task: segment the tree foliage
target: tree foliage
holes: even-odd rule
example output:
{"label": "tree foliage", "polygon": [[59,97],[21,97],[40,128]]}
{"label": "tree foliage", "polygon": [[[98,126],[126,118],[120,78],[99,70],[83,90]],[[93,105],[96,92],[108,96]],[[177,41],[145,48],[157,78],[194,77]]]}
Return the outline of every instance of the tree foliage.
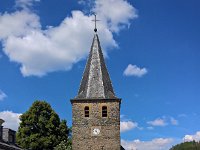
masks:
{"label": "tree foliage", "polygon": [[72,132],[72,128],[68,128],[68,141],[62,140],[64,141],[59,142],[61,143],[59,144],[55,147],[54,146],[54,150],[72,150],[72,138],[71,134]]}
{"label": "tree foliage", "polygon": [[170,150],[200,150],[200,142],[197,142],[193,141],[191,142],[186,142],[179,144],[176,145],[171,148]]}
{"label": "tree foliage", "polygon": [[72,147],[71,142],[68,141],[67,143],[64,139],[64,141],[61,141],[61,143],[57,145],[54,149],[55,150],[72,150]]}
{"label": "tree foliage", "polygon": [[36,150],[51,150],[58,145],[62,141],[66,141],[66,143],[68,139],[68,135],[69,131],[65,120],[60,121],[59,117],[47,102],[43,101],[35,101],[29,109],[29,110],[20,116],[21,123],[20,124],[17,134],[17,142],[22,148]]}

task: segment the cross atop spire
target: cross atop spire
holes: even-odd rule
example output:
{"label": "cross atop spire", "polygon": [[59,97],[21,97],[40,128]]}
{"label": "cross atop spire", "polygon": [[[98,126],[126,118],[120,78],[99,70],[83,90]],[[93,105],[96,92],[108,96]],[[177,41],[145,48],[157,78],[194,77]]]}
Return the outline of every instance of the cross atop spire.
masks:
{"label": "cross atop spire", "polygon": [[97,32],[96,22],[99,21],[101,21],[96,19],[96,14],[94,14],[95,18],[94,20],[91,20],[95,22],[95,27],[94,31]]}

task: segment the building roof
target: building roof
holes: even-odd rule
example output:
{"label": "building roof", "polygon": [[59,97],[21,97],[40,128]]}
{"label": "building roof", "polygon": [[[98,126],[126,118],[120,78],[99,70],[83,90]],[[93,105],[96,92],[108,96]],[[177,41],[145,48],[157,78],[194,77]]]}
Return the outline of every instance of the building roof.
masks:
{"label": "building roof", "polygon": [[85,69],[83,75],[78,94],[75,98],[76,99],[116,99],[117,97],[115,95],[110,78],[105,63],[103,55],[101,48],[99,39],[97,34],[95,33],[92,44],[90,52]]}
{"label": "building roof", "polygon": [[9,142],[0,141],[0,150],[23,150],[21,148],[16,145],[8,143]]}

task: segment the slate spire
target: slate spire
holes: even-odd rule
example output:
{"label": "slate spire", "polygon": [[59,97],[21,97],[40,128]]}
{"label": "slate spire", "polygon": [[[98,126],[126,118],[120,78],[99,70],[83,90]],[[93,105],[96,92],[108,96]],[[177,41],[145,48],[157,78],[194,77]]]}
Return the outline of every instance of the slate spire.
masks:
{"label": "slate spire", "polygon": [[78,94],[75,99],[114,99],[116,98],[109,75],[109,74],[106,67],[103,55],[101,48],[99,39],[97,33],[95,33],[92,44],[90,52],[81,82],[80,87]]}

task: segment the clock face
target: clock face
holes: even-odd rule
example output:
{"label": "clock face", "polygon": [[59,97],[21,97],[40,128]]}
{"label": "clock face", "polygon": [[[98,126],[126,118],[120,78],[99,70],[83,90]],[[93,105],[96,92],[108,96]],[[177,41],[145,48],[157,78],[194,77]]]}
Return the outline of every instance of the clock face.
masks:
{"label": "clock face", "polygon": [[100,133],[100,129],[96,128],[94,128],[93,131],[93,135],[99,135]]}

